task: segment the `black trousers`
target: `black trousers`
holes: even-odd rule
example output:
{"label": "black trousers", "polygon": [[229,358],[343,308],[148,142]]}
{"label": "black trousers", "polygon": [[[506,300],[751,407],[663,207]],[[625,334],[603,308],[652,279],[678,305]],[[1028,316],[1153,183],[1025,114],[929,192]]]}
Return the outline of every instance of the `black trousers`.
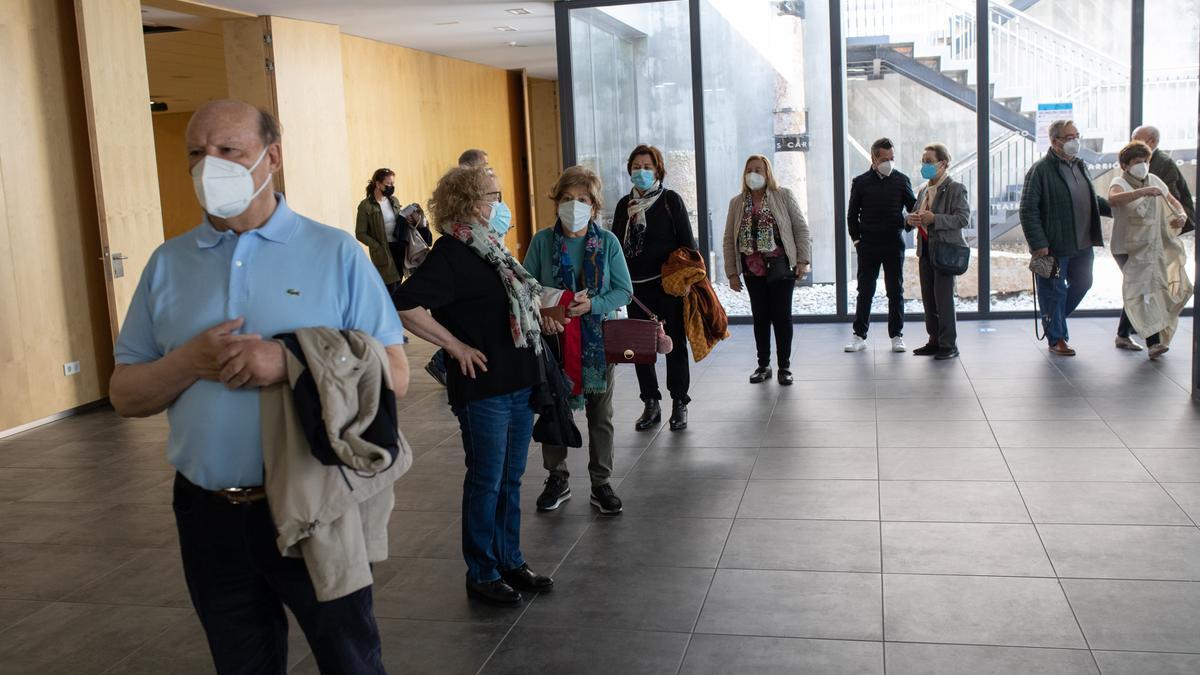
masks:
{"label": "black trousers", "polygon": [[176,517],[185,576],[192,603],[206,633],[215,668],[219,674],[284,674],[287,670],[287,622],[283,605],[290,609],[303,630],[321,673],[385,673],[381,658],[381,641],[374,615],[371,587],[329,602],[318,602],[303,559],[282,557],[275,544],[276,530],[266,501],[237,505],[222,502],[176,473],[173,504]]}
{"label": "black trousers", "polygon": [[793,335],[792,312],[792,301],[795,285],[793,280],[784,280],[768,283],[765,278],[744,273],[743,278],[750,301],[757,355],[758,367],[767,367],[770,363],[771,341],[772,328],[774,330],[778,368],[789,369]]}
{"label": "black trousers", "polygon": [[[1118,336],[1128,338],[1132,333],[1136,333],[1127,314],[1123,308],[1121,314],[1117,331]],[[1114,259],[1118,265],[1119,269],[1123,269],[1129,258],[1128,254],[1113,254]],[[1147,345],[1151,345],[1160,344],[1161,338],[1157,333],[1146,338]]]}
{"label": "black trousers", "polygon": [[903,279],[904,245],[898,237],[893,241],[870,241],[864,238],[857,244],[858,262],[856,315],[853,325],[854,334],[866,339],[868,331],[872,304],[880,269],[883,268],[888,304],[888,323],[889,337],[902,336],[904,320]]}
{"label": "black trousers", "polygon": [[919,266],[920,283],[926,329],[929,336],[929,344],[936,344],[940,349],[947,350],[956,348],[955,283],[955,276],[942,273],[934,269],[927,247],[918,258]]}
{"label": "black trousers", "polygon": [[404,265],[407,243],[398,241],[396,242],[388,242],[388,247],[397,270],[401,277],[401,280],[390,284],[386,284],[387,291],[395,306],[399,289],[404,277]]}
{"label": "black trousers", "polygon": [[[673,343],[673,351],[665,356],[666,363],[667,387],[672,399],[687,403],[691,400],[688,393],[690,387],[689,352],[683,317],[683,299],[668,294],[663,290],[659,279],[633,284],[635,297],[643,303],[665,323],[665,330]],[[640,398],[645,401],[662,399],[654,364],[638,364],[635,368],[640,390]],[[649,318],[636,303],[631,302],[628,308],[630,317],[644,319]]]}

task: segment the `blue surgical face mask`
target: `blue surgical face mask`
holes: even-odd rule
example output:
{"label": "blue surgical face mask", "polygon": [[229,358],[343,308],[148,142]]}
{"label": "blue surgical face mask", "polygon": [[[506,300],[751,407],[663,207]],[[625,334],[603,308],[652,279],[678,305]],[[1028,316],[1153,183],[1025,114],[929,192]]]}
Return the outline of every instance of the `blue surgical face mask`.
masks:
{"label": "blue surgical face mask", "polygon": [[630,176],[632,182],[639,190],[646,191],[655,183],[656,179],[655,172],[645,169],[640,169],[631,172]]}
{"label": "blue surgical face mask", "polygon": [[937,176],[938,172],[937,164],[933,163],[923,163],[920,170],[920,175],[927,180],[931,180]]}
{"label": "blue surgical face mask", "polygon": [[504,202],[500,201],[491,204],[492,208],[488,223],[489,228],[493,230],[498,236],[503,237],[511,227],[512,216],[511,211]]}

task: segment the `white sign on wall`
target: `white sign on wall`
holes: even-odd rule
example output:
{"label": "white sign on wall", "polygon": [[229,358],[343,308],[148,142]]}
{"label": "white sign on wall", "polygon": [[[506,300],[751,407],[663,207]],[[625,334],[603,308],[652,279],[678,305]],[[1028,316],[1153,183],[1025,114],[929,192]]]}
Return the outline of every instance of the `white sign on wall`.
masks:
{"label": "white sign on wall", "polygon": [[1069,120],[1073,118],[1073,103],[1039,103],[1036,112],[1036,141],[1039,154],[1047,152],[1050,146],[1048,131],[1050,125],[1057,120]]}

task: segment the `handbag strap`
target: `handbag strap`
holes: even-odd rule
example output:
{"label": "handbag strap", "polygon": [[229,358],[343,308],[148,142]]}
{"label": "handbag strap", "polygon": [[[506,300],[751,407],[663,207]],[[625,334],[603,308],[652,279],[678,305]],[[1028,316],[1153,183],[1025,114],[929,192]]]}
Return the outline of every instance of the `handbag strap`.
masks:
{"label": "handbag strap", "polygon": [[630,295],[632,299],[648,316],[652,321],[658,322],[659,320],[657,316],[633,294]]}

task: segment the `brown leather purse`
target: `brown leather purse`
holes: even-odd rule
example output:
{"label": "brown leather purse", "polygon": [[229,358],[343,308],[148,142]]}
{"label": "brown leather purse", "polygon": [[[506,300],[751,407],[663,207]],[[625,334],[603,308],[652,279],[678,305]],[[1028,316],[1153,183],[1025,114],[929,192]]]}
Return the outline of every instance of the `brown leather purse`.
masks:
{"label": "brown leather purse", "polygon": [[603,332],[605,359],[608,364],[655,364],[657,357],[657,348],[658,318],[639,300],[633,296],[633,301],[651,318],[647,319],[620,319],[604,321]]}

